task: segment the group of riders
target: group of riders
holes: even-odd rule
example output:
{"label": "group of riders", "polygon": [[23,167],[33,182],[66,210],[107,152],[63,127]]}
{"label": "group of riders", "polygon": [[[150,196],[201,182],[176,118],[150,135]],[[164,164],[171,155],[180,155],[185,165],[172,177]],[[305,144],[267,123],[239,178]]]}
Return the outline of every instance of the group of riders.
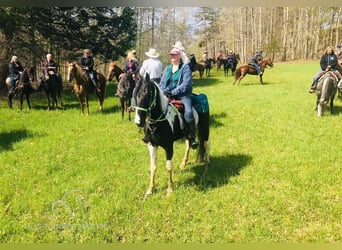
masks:
{"label": "group of riders", "polygon": [[[62,79],[59,73],[59,65],[53,60],[53,56],[50,53],[46,55],[46,61],[42,60],[41,65],[42,72],[39,77],[40,81],[54,81],[57,85],[58,83],[61,90],[62,88]],[[20,77],[24,70],[23,66],[18,60],[17,56],[13,55],[11,59],[9,66],[9,77],[10,81],[9,90],[9,95],[13,95],[18,87],[16,83],[17,83]],[[98,84],[96,80],[97,78],[96,72],[94,69],[94,60],[89,49],[85,49],[83,54],[80,60],[81,68],[86,72],[95,88],[97,92],[101,92],[100,91]]]}
{"label": "group of riders", "polygon": [[[170,64],[166,66],[162,73],[162,64],[158,58],[159,55],[154,48],[145,53],[148,58],[142,63],[143,68],[139,63],[135,50],[129,52],[124,67],[124,71],[131,76],[132,81],[136,81],[138,75],[142,76],[148,72],[159,85],[164,93],[167,97],[182,100],[184,107],[184,118],[187,125],[188,138],[192,148],[196,148],[198,144],[195,137],[195,127],[191,101],[192,91],[192,71],[190,65],[190,61],[185,52],[183,45],[178,40],[169,53],[170,59]],[[320,61],[320,70],[315,76],[309,92],[314,92],[319,78],[324,72],[332,70],[336,74],[337,81],[341,81],[341,75],[337,67],[338,59],[332,47],[330,45],[326,50]],[[81,67],[88,76],[91,82],[94,86],[97,92],[101,92],[97,80],[96,72],[94,69],[94,61],[91,50],[85,49],[80,60]],[[22,64],[17,60],[17,56],[12,56],[9,66],[9,77],[10,79],[9,94],[15,93],[16,88],[16,83],[24,70]],[[55,77],[62,82],[58,71],[58,65],[53,59],[51,54],[46,54],[46,61],[42,63],[42,76],[47,80]],[[263,59],[262,52],[259,48],[254,55],[250,58],[249,65],[255,68],[258,74],[262,74],[260,63]],[[210,58],[207,51],[204,51],[203,58],[204,62],[209,63]],[[229,61],[235,60],[235,54],[231,51],[228,56]],[[218,59],[223,58],[222,52],[217,57]]]}

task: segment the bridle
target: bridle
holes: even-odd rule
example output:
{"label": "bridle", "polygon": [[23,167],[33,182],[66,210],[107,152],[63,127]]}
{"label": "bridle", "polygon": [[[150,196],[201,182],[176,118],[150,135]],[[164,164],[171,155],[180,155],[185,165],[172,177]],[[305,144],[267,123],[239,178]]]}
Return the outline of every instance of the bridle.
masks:
{"label": "bridle", "polygon": [[[138,107],[140,106],[135,106],[135,109],[144,112],[146,112],[146,117],[149,124],[151,124],[161,122],[166,120],[166,116],[161,110],[161,115],[156,119],[152,118],[152,111],[157,105],[157,95],[158,91],[157,88],[154,83],[150,83],[153,85],[154,89],[154,91],[150,91],[149,100],[148,98],[149,102],[148,108]],[[152,92],[153,92],[155,93],[153,94]]]}

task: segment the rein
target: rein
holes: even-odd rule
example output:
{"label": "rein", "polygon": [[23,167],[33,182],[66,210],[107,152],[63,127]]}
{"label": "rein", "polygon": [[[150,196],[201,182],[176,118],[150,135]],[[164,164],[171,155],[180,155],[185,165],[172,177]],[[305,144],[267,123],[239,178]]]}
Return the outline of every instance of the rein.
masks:
{"label": "rein", "polygon": [[147,113],[147,117],[149,124],[161,122],[167,120],[165,114],[164,116],[163,111],[160,116],[156,119],[151,118],[152,114],[152,110],[156,107],[157,101],[157,90],[155,85],[153,85],[154,89],[155,89],[153,98],[151,102],[150,103],[148,108],[144,108],[136,106],[135,109],[141,111],[145,112]]}

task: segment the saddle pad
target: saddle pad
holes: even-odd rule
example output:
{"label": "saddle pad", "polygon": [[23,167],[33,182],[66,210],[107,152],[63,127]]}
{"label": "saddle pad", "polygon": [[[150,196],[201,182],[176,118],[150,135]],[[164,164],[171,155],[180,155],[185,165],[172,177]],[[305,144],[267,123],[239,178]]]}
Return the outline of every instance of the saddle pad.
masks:
{"label": "saddle pad", "polygon": [[207,96],[204,94],[193,94],[192,99],[192,103],[197,112],[200,114],[209,112],[209,105]]}

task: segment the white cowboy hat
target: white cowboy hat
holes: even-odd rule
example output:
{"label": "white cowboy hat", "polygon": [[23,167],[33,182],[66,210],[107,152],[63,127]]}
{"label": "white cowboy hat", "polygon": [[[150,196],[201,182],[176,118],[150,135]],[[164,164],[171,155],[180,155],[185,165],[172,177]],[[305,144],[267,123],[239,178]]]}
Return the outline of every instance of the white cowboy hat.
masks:
{"label": "white cowboy hat", "polygon": [[159,56],[159,52],[158,54],[154,48],[150,48],[148,52],[145,52],[146,56],[150,57],[151,58],[158,58]]}

